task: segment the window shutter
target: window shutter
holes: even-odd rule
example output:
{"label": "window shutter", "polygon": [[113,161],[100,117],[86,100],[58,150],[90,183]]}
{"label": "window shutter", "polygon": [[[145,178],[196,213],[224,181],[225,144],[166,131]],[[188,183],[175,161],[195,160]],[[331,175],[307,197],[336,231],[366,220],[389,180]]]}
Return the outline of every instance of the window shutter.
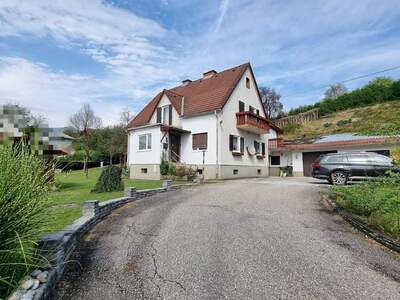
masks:
{"label": "window shutter", "polygon": [[193,134],[192,137],[192,148],[193,150],[200,149],[207,149],[207,138],[208,134],[206,133],[200,133],[196,134]]}
{"label": "window shutter", "polygon": [[244,138],[242,137],[240,137],[240,151],[243,155],[244,151]]}
{"label": "window shutter", "polygon": [[172,125],[172,106],[170,103],[169,108],[169,117],[168,124],[171,125]]}
{"label": "window shutter", "polygon": [[157,123],[161,123],[161,117],[162,109],[163,108],[159,107],[157,109],[157,114],[156,121]]}
{"label": "window shutter", "polygon": [[239,112],[244,112],[245,110],[245,103],[241,101],[239,101]]}
{"label": "window shutter", "polygon": [[260,144],[262,145],[262,155],[265,156],[266,152],[266,150],[265,145],[266,147],[265,143]]}
{"label": "window shutter", "polygon": [[229,151],[233,151],[233,135],[229,135]]}

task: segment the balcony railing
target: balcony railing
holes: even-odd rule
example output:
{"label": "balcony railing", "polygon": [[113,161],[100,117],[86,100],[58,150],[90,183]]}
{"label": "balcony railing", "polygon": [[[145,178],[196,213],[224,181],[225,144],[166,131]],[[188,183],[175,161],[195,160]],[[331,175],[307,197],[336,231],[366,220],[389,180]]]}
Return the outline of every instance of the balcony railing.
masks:
{"label": "balcony railing", "polygon": [[277,139],[272,139],[268,140],[268,148],[271,149],[275,149],[284,147],[284,142],[282,138],[275,138]]}
{"label": "balcony railing", "polygon": [[269,132],[270,127],[267,119],[251,112],[247,111],[248,112],[240,112],[236,113],[237,121],[237,128],[258,134],[264,134]]}

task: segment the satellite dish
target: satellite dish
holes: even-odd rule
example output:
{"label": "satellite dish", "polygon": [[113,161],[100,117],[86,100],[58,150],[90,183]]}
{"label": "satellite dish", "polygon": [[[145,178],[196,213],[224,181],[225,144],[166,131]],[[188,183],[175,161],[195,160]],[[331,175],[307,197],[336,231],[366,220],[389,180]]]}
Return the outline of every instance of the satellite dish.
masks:
{"label": "satellite dish", "polygon": [[256,153],[255,149],[253,145],[249,145],[251,146],[247,146],[247,151],[249,155],[255,155]]}

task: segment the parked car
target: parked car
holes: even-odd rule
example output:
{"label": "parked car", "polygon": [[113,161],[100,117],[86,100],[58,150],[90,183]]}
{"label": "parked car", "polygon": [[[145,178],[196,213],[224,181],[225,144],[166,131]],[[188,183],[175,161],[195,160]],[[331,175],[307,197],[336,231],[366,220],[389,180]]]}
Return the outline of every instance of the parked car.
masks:
{"label": "parked car", "polygon": [[323,179],[328,180],[331,184],[340,185],[344,185],[350,180],[365,180],[374,178],[385,175],[387,171],[391,170],[396,172],[400,172],[399,168],[395,167],[393,160],[389,157],[371,152],[352,152],[348,153],[336,153],[321,155],[312,165],[312,177],[319,179]]}

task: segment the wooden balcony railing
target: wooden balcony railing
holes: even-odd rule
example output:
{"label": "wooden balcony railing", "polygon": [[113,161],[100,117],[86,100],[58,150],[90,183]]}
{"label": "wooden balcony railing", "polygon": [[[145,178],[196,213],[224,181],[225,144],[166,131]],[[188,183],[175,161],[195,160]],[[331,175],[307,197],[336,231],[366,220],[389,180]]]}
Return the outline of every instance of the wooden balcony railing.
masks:
{"label": "wooden balcony railing", "polygon": [[272,139],[268,140],[268,148],[271,149],[275,149],[284,147],[284,142],[282,138],[275,138],[277,139]]}
{"label": "wooden balcony railing", "polygon": [[240,112],[236,113],[237,121],[237,128],[258,134],[263,134],[268,133],[270,128],[269,123],[267,119],[263,117],[248,111],[244,112]]}

